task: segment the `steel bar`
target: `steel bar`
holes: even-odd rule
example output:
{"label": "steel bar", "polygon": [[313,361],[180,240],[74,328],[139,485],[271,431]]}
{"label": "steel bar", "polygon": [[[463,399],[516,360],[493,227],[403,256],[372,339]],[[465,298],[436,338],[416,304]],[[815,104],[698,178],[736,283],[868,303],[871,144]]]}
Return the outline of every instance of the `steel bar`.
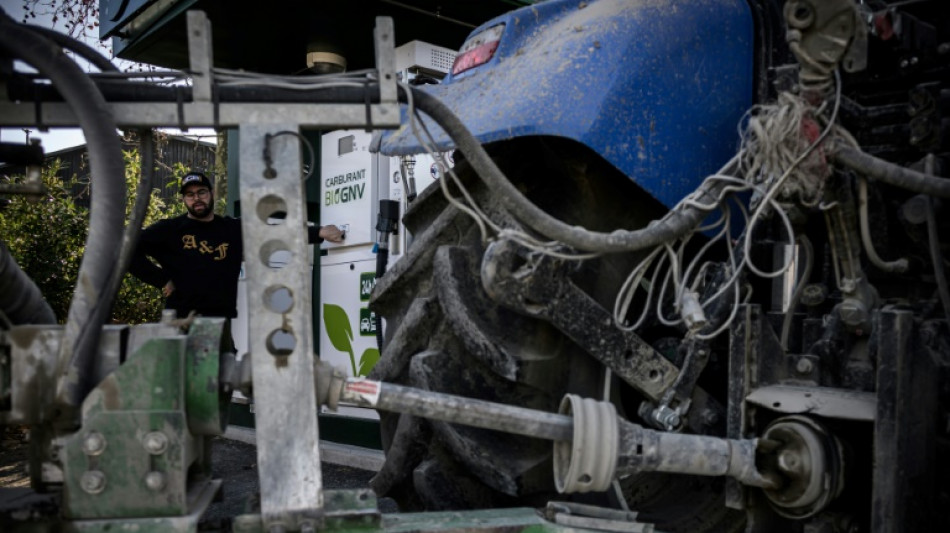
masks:
{"label": "steel bar", "polygon": [[543,439],[559,441],[570,441],[573,437],[573,420],[570,416],[441,393],[428,391],[360,378],[348,378],[342,392],[341,401],[382,410],[411,414],[417,416]]}
{"label": "steel bar", "polygon": [[[217,104],[219,116],[215,117],[215,104],[208,102],[188,102],[178,105],[172,102],[120,102],[105,104],[118,127],[235,127],[248,123],[297,123],[302,127],[318,127],[329,130],[341,128],[366,127],[367,106],[363,104],[266,103],[230,102]],[[0,101],[0,127],[35,126],[39,120],[43,127],[74,127],[79,124],[75,114],[67,104],[58,102],[43,103],[38,110],[31,102],[13,103]],[[369,104],[369,114],[374,128],[394,128],[398,126],[400,117],[398,104]]]}
{"label": "steel bar", "polygon": [[189,61],[192,74],[193,97],[195,101],[210,101],[212,94],[212,85],[211,68],[213,64],[212,49],[212,33],[210,21],[203,11],[191,10],[186,13],[189,31]]}
{"label": "steel bar", "polygon": [[[259,439],[257,451],[260,477],[261,511],[265,525],[292,524],[301,519],[317,519],[323,506],[316,395],[313,377],[313,340],[310,326],[312,309],[308,302],[310,283],[306,221],[299,141],[294,136],[268,137],[282,131],[297,131],[297,123],[279,125],[250,124],[240,127],[241,181],[242,222],[249,314],[254,317],[249,324],[249,352],[253,354],[252,362],[257,432],[274,438]],[[267,294],[275,290],[287,290],[295,303],[288,308],[267,306]],[[279,211],[286,214],[279,225],[268,224],[269,217]],[[271,259],[276,251],[284,254],[287,262],[278,267]],[[268,141],[273,166],[266,165],[262,155]]]}

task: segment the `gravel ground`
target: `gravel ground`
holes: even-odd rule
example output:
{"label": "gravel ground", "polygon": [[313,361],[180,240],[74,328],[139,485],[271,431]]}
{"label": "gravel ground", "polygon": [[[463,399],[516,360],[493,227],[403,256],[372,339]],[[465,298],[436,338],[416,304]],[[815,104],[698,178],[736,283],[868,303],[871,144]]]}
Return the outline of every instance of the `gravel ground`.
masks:
{"label": "gravel ground", "polygon": [[[216,438],[212,444],[212,467],[214,477],[223,480],[223,500],[212,504],[205,516],[205,521],[215,523],[248,512],[248,505],[258,492],[258,476],[255,446],[222,438]],[[27,471],[27,433],[19,429],[7,427],[0,438],[0,488],[29,488],[29,479]],[[374,472],[327,463],[322,463],[323,485],[327,489],[346,489],[367,488]],[[388,498],[379,499],[378,506],[382,513],[398,512],[398,508],[394,501]]]}

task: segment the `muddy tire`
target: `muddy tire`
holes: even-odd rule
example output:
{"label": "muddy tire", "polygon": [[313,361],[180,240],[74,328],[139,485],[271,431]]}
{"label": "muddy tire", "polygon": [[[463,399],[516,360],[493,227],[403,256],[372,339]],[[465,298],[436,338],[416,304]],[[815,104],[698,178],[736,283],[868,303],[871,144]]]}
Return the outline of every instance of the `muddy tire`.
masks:
{"label": "muddy tire", "polygon": [[[481,287],[480,268],[483,251],[479,229],[470,217],[448,204],[437,185],[424,191],[403,218],[407,228],[415,237],[408,251],[377,284],[370,305],[388,321],[384,351],[370,378],[425,389],[554,412],[566,392],[601,399],[605,372],[601,364],[547,322],[513,312],[495,304]],[[386,462],[371,484],[378,495],[393,497],[403,511],[460,509],[543,504],[555,495],[551,459],[551,442],[397,414],[380,413]],[[541,208],[564,221],[600,231],[640,227],[661,214],[663,208],[630,181],[582,149],[557,139],[514,141],[488,148],[496,162],[514,184]],[[618,287],[638,256],[615,254],[586,262],[572,280],[607,309],[611,308]],[[493,200],[465,161],[459,160],[455,170],[489,217],[504,227],[524,229]]]}

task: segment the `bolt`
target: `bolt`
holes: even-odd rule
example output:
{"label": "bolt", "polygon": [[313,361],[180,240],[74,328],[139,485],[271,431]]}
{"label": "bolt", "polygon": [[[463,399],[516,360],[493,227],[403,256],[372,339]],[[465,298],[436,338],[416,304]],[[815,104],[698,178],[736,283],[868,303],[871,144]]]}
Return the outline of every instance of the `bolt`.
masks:
{"label": "bolt", "polygon": [[149,471],[145,477],[145,483],[147,488],[153,491],[159,491],[165,488],[166,484],[166,477],[164,473],[157,471]]}
{"label": "bolt", "polygon": [[143,445],[146,450],[149,453],[153,455],[159,455],[165,452],[168,446],[168,437],[163,433],[156,431],[155,432],[151,432],[145,435],[143,439]]}
{"label": "bolt", "polygon": [[801,374],[810,374],[814,370],[814,366],[813,362],[809,359],[805,357],[799,357],[796,363],[796,371]]}
{"label": "bolt", "polygon": [[706,409],[703,413],[703,419],[704,423],[708,426],[712,426],[719,422],[719,415],[714,411],[710,409]]}
{"label": "bolt", "polygon": [[80,480],[80,486],[83,491],[90,494],[99,494],[104,490],[106,483],[106,479],[103,472],[96,470],[91,470],[83,473]]}
{"label": "bolt", "polygon": [[802,303],[806,306],[811,307],[817,306],[821,304],[825,301],[827,294],[826,288],[820,284],[809,284],[804,287],[801,298]]}
{"label": "bolt", "polygon": [[910,63],[907,59],[903,59],[899,62],[899,66],[902,68],[907,68],[910,64]]}
{"label": "bolt", "polygon": [[787,449],[780,452],[778,456],[778,465],[779,469],[788,474],[798,474],[801,467],[801,463],[797,453]]}
{"label": "bolt", "polygon": [[96,431],[91,431],[85,437],[82,446],[84,453],[90,456],[96,456],[101,454],[104,450],[106,446],[106,441],[102,434]]}
{"label": "bolt", "polygon": [[671,430],[679,427],[681,423],[681,418],[677,413],[672,413],[666,416],[665,415],[663,422],[666,427]]}

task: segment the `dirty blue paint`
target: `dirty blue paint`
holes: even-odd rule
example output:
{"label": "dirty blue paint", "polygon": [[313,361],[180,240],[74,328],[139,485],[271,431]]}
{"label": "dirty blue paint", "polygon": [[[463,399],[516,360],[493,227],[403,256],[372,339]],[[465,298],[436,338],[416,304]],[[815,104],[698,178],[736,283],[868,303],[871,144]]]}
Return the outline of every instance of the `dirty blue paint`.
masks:
{"label": "dirty blue paint", "polygon": [[[454,111],[483,144],[526,136],[557,136],[572,139],[591,148],[667,206],[675,204],[734,154],[738,146],[737,126],[742,115],[753,101],[753,20],[744,0],[698,0],[670,2],[666,0],[604,0],[585,2],[578,0],[554,0],[512,11],[480,26],[473,34],[502,23],[506,26],[494,58],[488,63],[446,79],[443,84],[424,87]],[[386,135],[381,151],[392,156],[423,151],[408,127]],[[452,143],[440,128],[429,123],[441,151],[453,148]]]}

